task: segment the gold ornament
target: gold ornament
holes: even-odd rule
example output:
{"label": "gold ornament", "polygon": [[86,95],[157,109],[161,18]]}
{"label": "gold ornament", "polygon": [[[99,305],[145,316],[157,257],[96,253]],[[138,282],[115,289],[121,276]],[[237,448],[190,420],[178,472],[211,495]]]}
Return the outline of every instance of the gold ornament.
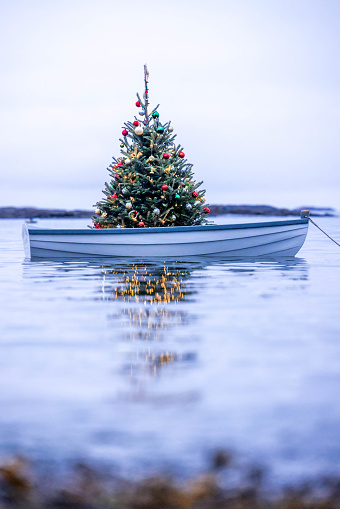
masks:
{"label": "gold ornament", "polygon": [[100,215],[101,214],[101,210],[98,208],[95,209],[95,214]]}
{"label": "gold ornament", "polygon": [[108,214],[106,213],[108,212],[103,212],[102,215],[103,218],[106,218]]}

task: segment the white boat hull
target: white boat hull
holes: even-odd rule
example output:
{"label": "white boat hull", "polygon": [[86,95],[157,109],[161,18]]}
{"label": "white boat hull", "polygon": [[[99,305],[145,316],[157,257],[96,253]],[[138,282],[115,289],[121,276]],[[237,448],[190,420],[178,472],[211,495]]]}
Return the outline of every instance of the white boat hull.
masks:
{"label": "white boat hull", "polygon": [[263,257],[294,256],[302,246],[306,237],[308,229],[308,218],[294,220],[241,224],[137,229],[45,229],[23,224],[23,239],[26,258],[56,258],[94,256],[100,257],[175,258],[182,258],[196,256],[245,257]]}

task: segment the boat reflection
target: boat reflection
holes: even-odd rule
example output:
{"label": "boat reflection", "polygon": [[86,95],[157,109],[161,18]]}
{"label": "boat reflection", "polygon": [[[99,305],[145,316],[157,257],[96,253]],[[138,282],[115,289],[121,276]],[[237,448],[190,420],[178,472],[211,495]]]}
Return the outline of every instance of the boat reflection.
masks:
{"label": "boat reflection", "polygon": [[[55,293],[62,289],[63,297],[73,300],[91,299],[105,304],[106,322],[106,336],[111,344],[121,343],[125,346],[121,350],[125,360],[120,363],[119,370],[134,378],[142,374],[158,374],[171,365],[186,366],[194,365],[197,359],[199,337],[200,331],[194,333],[192,331],[199,318],[195,311],[195,303],[201,299],[208,281],[213,279],[220,284],[228,284],[228,281],[240,281],[240,278],[254,278],[254,286],[269,276],[271,281],[286,279],[293,281],[297,280],[303,282],[308,280],[308,265],[305,260],[300,258],[256,260],[252,259],[228,260],[207,258],[193,261],[132,261],[125,259],[110,260],[106,259],[76,260],[60,261],[54,260],[24,261],[24,279],[59,281],[61,285],[54,285]],[[79,286],[80,291],[72,293],[72,285]]]}

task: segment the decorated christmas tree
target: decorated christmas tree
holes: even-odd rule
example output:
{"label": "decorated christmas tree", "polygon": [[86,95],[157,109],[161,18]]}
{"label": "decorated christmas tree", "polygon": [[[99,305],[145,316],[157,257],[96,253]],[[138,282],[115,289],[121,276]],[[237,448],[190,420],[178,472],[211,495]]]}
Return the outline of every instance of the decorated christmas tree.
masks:
{"label": "decorated christmas tree", "polygon": [[149,93],[148,82],[149,74],[146,66],[144,66],[145,91],[142,100],[138,93],[136,105],[139,110],[139,118],[125,124],[120,141],[121,155],[118,159],[113,157],[113,162],[108,168],[111,180],[105,183],[104,198],[96,204],[95,216],[92,217],[95,228],[109,228],[171,226],[184,226],[199,225],[207,223],[206,216],[209,212],[209,208],[204,205],[204,200],[205,191],[199,189],[203,182],[197,182],[193,179],[192,164],[188,163],[181,145],[175,145],[175,136],[170,122],[161,123],[157,105],[149,114]]}

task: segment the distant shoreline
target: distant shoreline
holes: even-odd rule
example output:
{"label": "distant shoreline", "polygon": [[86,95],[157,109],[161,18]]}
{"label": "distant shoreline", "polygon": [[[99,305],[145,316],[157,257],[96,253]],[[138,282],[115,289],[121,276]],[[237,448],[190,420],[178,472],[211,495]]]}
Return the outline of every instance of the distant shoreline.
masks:
{"label": "distant shoreline", "polygon": [[[272,206],[262,205],[210,205],[210,217],[229,214],[248,215],[271,216],[300,216],[301,209],[307,209],[311,210],[311,215],[316,216],[325,216],[332,217],[336,215],[334,209],[327,207],[323,208],[309,207],[302,207],[298,209],[277,208]],[[0,219],[11,219],[20,218],[24,219],[39,218],[90,218],[94,213],[94,211],[86,210],[79,210],[49,209],[30,207],[0,207]]]}

